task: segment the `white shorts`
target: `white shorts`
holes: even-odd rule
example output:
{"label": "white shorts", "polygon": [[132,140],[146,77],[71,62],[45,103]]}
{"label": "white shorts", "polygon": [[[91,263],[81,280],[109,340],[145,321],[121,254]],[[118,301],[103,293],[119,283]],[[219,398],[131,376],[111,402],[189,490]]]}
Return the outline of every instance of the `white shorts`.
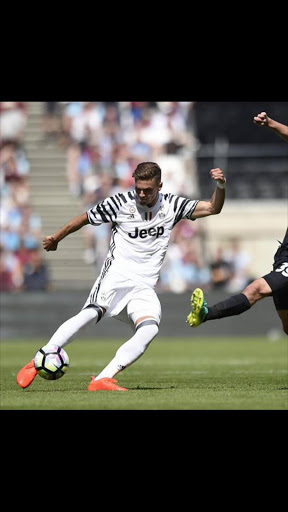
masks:
{"label": "white shorts", "polygon": [[96,304],[106,309],[105,318],[114,317],[123,322],[134,325],[138,318],[145,316],[150,316],[154,318],[159,326],[161,319],[161,305],[156,293],[153,288],[140,281],[135,281],[118,273],[112,273],[111,269],[102,280],[99,276],[96,280],[82,309],[91,304]]}

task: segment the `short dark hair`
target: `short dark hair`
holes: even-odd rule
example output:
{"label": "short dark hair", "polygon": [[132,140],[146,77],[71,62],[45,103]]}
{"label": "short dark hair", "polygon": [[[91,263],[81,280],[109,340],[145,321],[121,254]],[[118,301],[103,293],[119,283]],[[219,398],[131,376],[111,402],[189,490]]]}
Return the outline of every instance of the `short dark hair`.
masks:
{"label": "short dark hair", "polygon": [[158,179],[157,180],[159,184],[161,181],[161,169],[157,163],[151,162],[143,162],[138,164],[135,170],[132,175],[133,178],[134,176],[135,181],[140,180],[149,180],[154,178]]}

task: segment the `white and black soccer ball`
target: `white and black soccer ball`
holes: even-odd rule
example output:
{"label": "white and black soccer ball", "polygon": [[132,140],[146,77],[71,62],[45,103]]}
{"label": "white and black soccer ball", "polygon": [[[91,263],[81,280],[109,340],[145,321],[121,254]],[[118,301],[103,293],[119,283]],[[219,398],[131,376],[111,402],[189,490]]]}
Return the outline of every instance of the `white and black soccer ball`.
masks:
{"label": "white and black soccer ball", "polygon": [[43,378],[47,380],[55,380],[61,378],[68,371],[69,365],[69,359],[68,355],[64,349],[59,346],[54,344],[55,345],[46,345],[39,349],[36,353],[34,357],[34,362],[35,368],[38,374]]}

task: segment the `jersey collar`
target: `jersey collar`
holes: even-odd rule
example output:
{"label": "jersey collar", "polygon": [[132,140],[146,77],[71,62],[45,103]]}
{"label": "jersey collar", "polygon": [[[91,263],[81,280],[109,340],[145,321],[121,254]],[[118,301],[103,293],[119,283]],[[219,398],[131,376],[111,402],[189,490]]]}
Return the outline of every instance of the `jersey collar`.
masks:
{"label": "jersey collar", "polygon": [[141,205],[138,199],[136,192],[135,193],[135,197],[138,210],[141,209],[144,211],[149,212],[153,212],[156,210],[158,210],[162,202],[162,194],[160,191],[159,193],[157,201],[154,206],[150,207],[145,205]]}

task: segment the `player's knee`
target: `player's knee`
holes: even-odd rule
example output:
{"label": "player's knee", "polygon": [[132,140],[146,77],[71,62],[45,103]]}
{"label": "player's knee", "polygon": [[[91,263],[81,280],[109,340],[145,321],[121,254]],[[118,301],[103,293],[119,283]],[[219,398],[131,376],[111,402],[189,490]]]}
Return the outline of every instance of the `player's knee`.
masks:
{"label": "player's knee", "polygon": [[94,313],[95,317],[95,323],[98,323],[105,314],[106,313],[106,309],[96,304],[90,304],[84,309],[88,309]]}
{"label": "player's knee", "polygon": [[139,345],[140,353],[143,354],[147,349],[150,344],[157,335],[159,330],[158,324],[154,323],[156,324],[147,325],[142,327],[144,328],[136,332],[141,332],[141,341]]}
{"label": "player's knee", "polygon": [[147,317],[146,319],[135,325],[135,328],[136,332],[140,332],[140,328],[143,335],[145,332],[145,337],[147,337],[151,340],[155,338],[157,335],[159,331],[159,327],[157,321],[151,317],[151,318]]}
{"label": "player's knee", "polygon": [[269,286],[266,281],[262,278],[261,278],[254,281],[248,285],[242,293],[247,297],[251,305],[255,304],[258,301],[271,294],[271,290]]}
{"label": "player's knee", "polygon": [[151,340],[155,338],[158,334],[159,330],[159,328],[158,324],[153,324],[155,325],[150,326],[150,332]]}

